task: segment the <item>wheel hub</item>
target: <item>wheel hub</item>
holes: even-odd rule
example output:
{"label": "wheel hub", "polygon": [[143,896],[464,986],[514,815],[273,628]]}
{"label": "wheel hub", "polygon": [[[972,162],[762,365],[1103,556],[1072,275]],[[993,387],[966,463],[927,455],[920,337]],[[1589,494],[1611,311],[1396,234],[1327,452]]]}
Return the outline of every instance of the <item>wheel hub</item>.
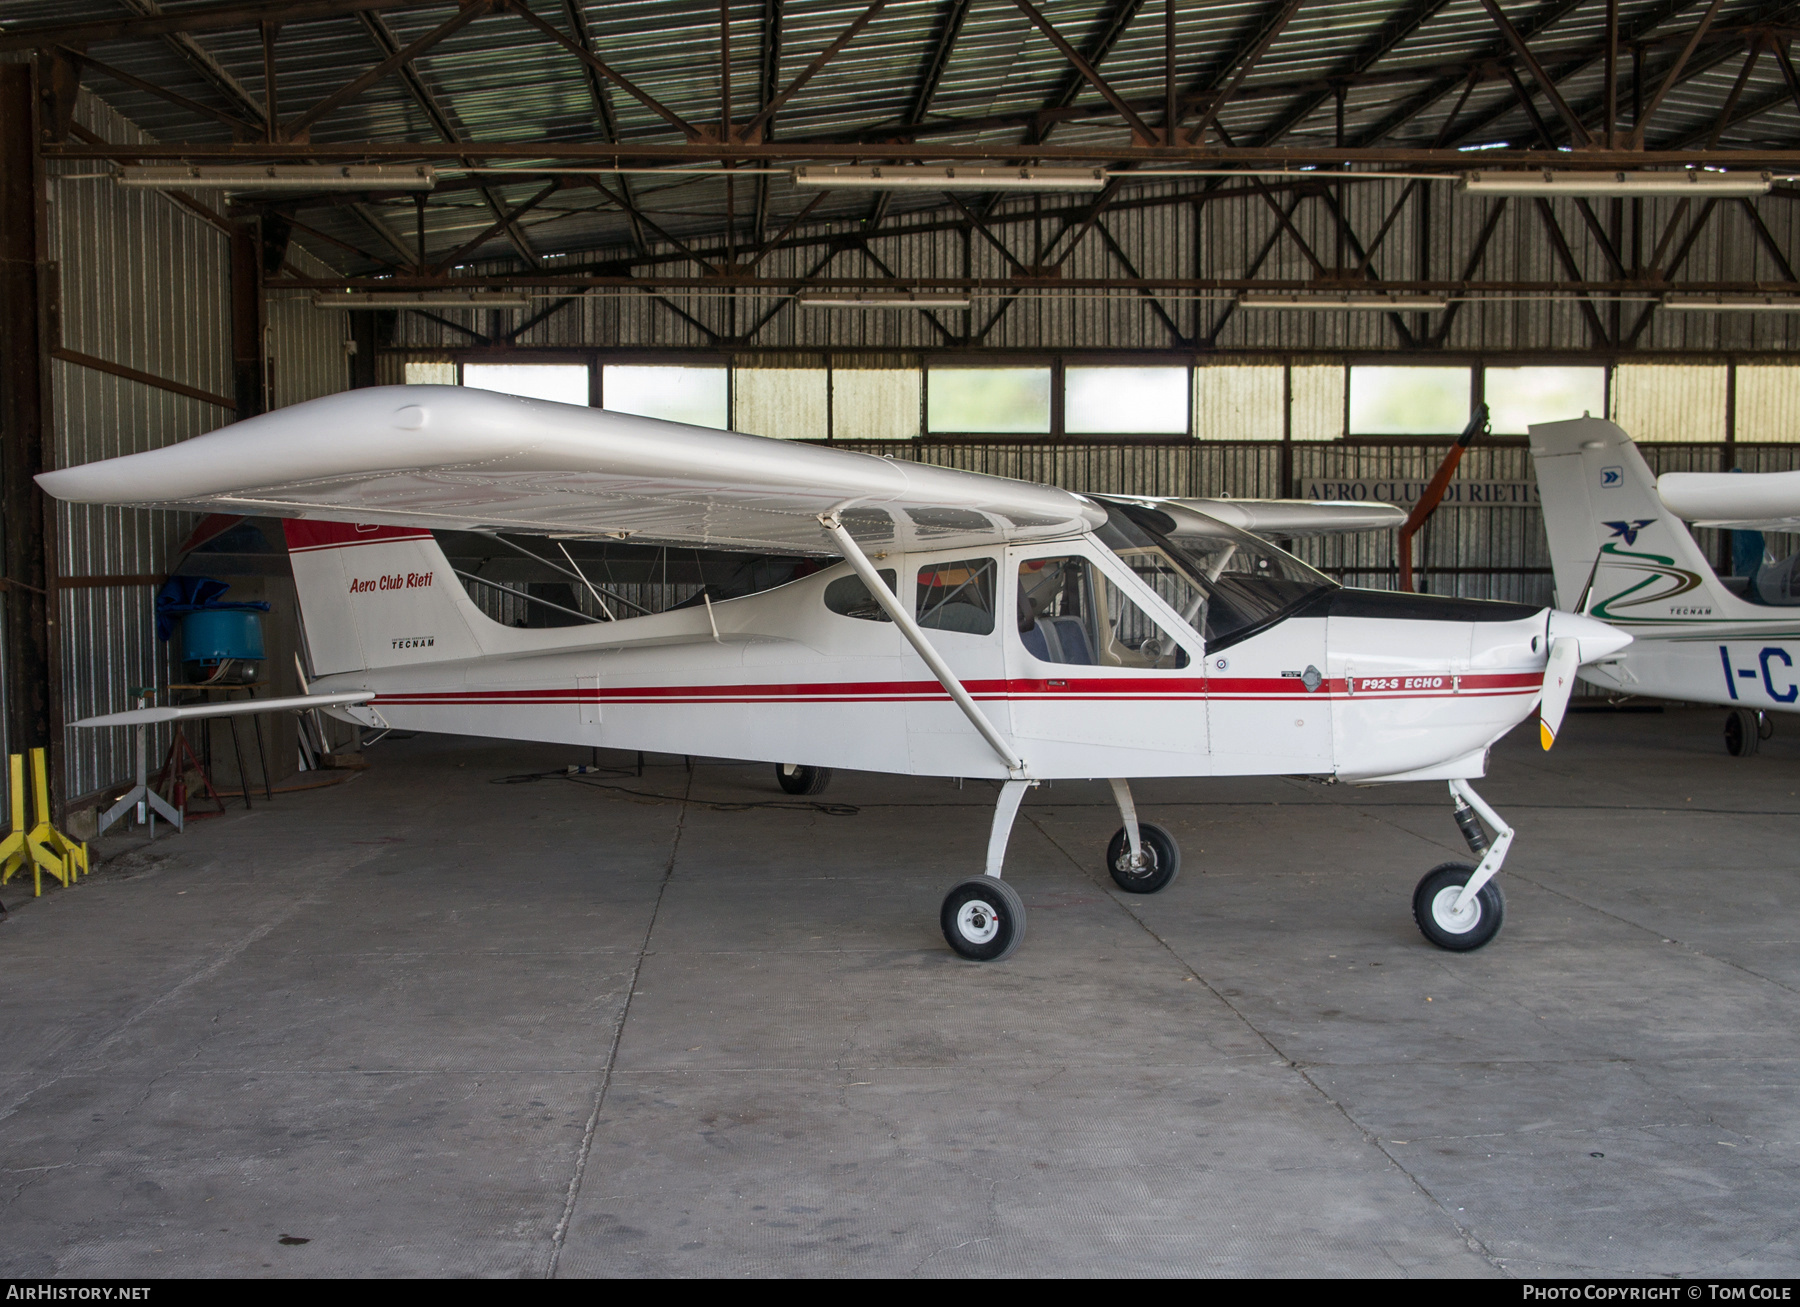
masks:
{"label": "wheel hub", "polygon": [[1155,870],[1155,858],[1147,845],[1137,854],[1132,854],[1128,849],[1117,861],[1115,866],[1122,873],[1140,876],[1148,874]]}
{"label": "wheel hub", "polygon": [[972,900],[963,904],[957,913],[956,922],[960,934],[972,944],[985,944],[994,939],[1000,930],[999,915],[992,905],[982,900]]}
{"label": "wheel hub", "polygon": [[1481,912],[1479,897],[1472,897],[1459,911],[1455,906],[1464,886],[1449,886],[1439,891],[1432,901],[1431,909],[1434,921],[1442,929],[1451,934],[1466,934],[1480,922]]}

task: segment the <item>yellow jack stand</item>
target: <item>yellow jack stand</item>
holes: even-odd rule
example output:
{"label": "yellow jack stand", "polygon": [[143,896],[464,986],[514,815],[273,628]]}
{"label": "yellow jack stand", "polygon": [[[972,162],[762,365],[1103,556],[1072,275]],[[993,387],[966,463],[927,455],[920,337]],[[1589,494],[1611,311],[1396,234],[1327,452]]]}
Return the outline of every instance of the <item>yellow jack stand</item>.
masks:
{"label": "yellow jack stand", "polygon": [[34,897],[41,894],[41,876],[46,871],[66,887],[89,869],[88,853],[85,843],[76,843],[51,825],[45,750],[39,748],[31,750],[35,822],[27,829],[23,770],[24,758],[17,754],[10,755],[11,807],[12,823],[10,832],[0,842],[0,886],[7,882],[28,864],[33,869]]}

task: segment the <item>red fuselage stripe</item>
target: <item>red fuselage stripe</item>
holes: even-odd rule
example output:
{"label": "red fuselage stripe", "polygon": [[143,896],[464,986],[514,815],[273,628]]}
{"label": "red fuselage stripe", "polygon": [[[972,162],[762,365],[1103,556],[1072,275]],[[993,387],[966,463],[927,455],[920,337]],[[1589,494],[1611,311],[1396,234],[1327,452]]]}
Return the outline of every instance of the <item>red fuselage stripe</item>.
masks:
{"label": "red fuselage stripe", "polygon": [[[1304,701],[1310,699],[1400,699],[1514,696],[1535,693],[1542,687],[1538,674],[1464,676],[1454,689],[1450,677],[1413,679],[1442,680],[1441,687],[1347,690],[1342,680],[1326,682],[1309,694],[1292,678],[1233,678],[1209,683],[1202,678],[1139,679],[1110,678],[1072,679],[1065,683],[1033,679],[971,681],[964,683],[973,697],[986,700],[1055,701]],[[490,705],[676,703],[909,702],[948,700],[946,692],[933,681],[739,685],[629,686],[580,691],[569,688],[473,691],[409,692],[379,695],[377,702],[390,705],[486,706]]]}

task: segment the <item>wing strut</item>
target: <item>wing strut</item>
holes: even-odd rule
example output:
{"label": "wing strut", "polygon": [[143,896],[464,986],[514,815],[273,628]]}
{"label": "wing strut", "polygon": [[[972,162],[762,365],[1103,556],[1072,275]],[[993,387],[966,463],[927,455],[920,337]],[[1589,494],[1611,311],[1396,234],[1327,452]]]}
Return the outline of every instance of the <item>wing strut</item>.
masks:
{"label": "wing strut", "polygon": [[1013,777],[1024,779],[1027,765],[982,711],[918,626],[912,615],[880,578],[875,568],[838,517],[842,506],[819,516],[818,520],[839,547],[871,595],[880,604],[946,691],[1004,763]]}

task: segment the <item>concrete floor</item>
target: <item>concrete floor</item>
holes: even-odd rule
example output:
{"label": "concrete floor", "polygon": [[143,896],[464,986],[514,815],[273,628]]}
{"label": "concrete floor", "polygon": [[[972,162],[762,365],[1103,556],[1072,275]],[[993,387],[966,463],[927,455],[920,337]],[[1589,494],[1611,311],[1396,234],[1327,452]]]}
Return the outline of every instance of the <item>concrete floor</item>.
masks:
{"label": "concrete floor", "polygon": [[1502,746],[1482,793],[1517,824],[1504,933],[1484,952],[1453,956],[1425,944],[1408,915],[1413,883],[1436,862],[1465,856],[1440,786],[1330,787],[1281,779],[1140,785],[1140,804],[1184,845],[1182,878],[1151,899],[1118,894],[1098,868],[1116,820],[1100,784],[1061,784],[1027,799],[1008,866],[1031,911],[1025,946],[1006,964],[961,963],[937,935],[938,901],[983,856],[990,789],[844,773],[824,799],[858,806],[850,816],[785,805],[768,768],[669,761],[611,791],[558,780],[500,787],[494,779],[577,760],[573,751],[430,737],[383,743],[354,782],[195,824],[185,836],[114,839],[90,881],[32,902],[8,886],[0,963],[0,1276],[973,1274],[1788,1275],[1800,1274],[1800,850],[1800,730],[1791,726],[1749,761],[1724,755],[1715,712],[1573,717],[1555,754],[1542,756],[1525,730]]}

